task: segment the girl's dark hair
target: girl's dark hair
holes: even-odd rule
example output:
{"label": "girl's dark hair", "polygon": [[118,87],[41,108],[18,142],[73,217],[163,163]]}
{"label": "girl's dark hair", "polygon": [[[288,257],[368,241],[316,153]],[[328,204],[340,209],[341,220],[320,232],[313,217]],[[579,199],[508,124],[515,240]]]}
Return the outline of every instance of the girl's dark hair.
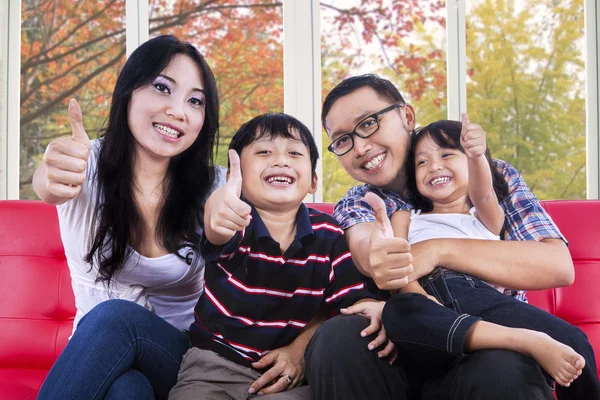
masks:
{"label": "girl's dark hair", "polygon": [[[415,154],[417,146],[427,137],[431,138],[440,148],[456,149],[464,153],[464,150],[460,142],[462,124],[458,121],[446,120],[440,120],[421,128],[417,129],[412,133],[410,146],[406,163],[406,194],[409,201],[416,209],[420,209],[424,212],[430,212],[433,208],[432,202],[419,193],[417,188],[416,177]],[[485,156],[488,162],[492,175],[492,179],[493,187],[500,204],[509,194],[509,187],[501,172],[499,172],[495,166],[490,154],[489,149],[486,149]]]}
{"label": "girl's dark hair", "polygon": [[133,167],[135,154],[134,149],[135,140],[128,125],[128,107],[133,91],[151,83],[166,68],[176,55],[182,54],[193,60],[200,70],[205,94],[205,120],[197,139],[187,150],[171,159],[163,184],[162,205],[158,218],[156,230],[156,239],[168,251],[176,254],[187,242],[193,246],[199,243],[198,227],[203,226],[204,203],[215,180],[215,173],[213,161],[213,148],[218,141],[219,119],[219,102],[216,82],[212,72],[201,53],[190,43],[180,41],[175,36],[163,35],[152,39],[139,46],[131,55],[125,64],[115,85],[107,124],[103,130],[96,174],[98,185],[96,209],[97,222],[92,223],[90,234],[90,248],[85,258],[88,263],[97,262],[99,273],[97,281],[103,281],[108,286],[115,274],[121,270],[132,253],[130,241],[140,242],[144,236],[142,217],[134,197]]}
{"label": "girl's dark hair", "polygon": [[240,156],[243,149],[264,136],[277,137],[283,137],[287,139],[297,139],[292,131],[297,131],[301,142],[308,147],[312,169],[312,176],[314,179],[319,153],[315,141],[308,127],[294,117],[287,114],[279,113],[270,113],[257,116],[243,124],[234,135],[230,143],[229,148],[235,150]]}

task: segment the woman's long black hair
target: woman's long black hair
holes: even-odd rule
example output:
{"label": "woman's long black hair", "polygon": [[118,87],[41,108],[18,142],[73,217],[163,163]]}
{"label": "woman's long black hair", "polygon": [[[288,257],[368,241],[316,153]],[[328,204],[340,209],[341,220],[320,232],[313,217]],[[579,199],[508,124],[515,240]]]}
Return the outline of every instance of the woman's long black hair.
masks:
{"label": "woman's long black hair", "polygon": [[[411,141],[405,167],[406,175],[406,196],[410,203],[417,209],[419,209],[426,213],[433,211],[433,205],[431,201],[423,196],[417,189],[416,176],[415,156],[417,146],[427,137],[431,138],[440,148],[456,149],[464,153],[464,150],[460,142],[462,123],[458,121],[446,120],[441,120],[418,129],[413,132],[411,136]],[[501,172],[496,169],[488,148],[486,148],[485,156],[488,162],[492,175],[493,188],[500,204],[509,194],[509,187]]]}
{"label": "woman's long black hair", "polygon": [[134,197],[133,171],[135,140],[129,128],[127,110],[134,91],[152,82],[169,64],[177,54],[189,56],[199,67],[203,80],[205,95],[205,118],[203,126],[196,140],[187,150],[171,159],[163,186],[162,203],[156,229],[156,239],[168,251],[176,254],[185,243],[198,244],[199,240],[198,227],[203,225],[204,203],[215,180],[215,173],[213,161],[213,148],[218,140],[219,118],[219,101],[215,78],[204,58],[194,46],[169,35],[155,37],[141,45],[131,54],[119,76],[113,94],[109,117],[103,135],[97,166],[97,176],[98,188],[96,210],[97,222],[93,223],[90,232],[90,247],[85,259],[90,263],[96,262],[99,272],[97,281],[103,281],[108,286],[115,274],[123,268],[132,251],[129,243],[133,238],[138,244],[144,236],[141,214]]}

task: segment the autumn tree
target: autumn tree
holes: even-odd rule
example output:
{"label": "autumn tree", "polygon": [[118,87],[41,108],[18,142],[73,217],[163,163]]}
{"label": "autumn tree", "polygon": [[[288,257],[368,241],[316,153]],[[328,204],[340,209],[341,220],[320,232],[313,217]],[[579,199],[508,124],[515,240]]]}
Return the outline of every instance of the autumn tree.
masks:
{"label": "autumn tree", "polygon": [[[23,0],[22,4],[21,131],[22,146],[21,163],[21,198],[34,197],[30,187],[31,176],[47,143],[55,137],[69,133],[66,104],[71,97],[78,98],[82,106],[87,129],[92,136],[97,135],[108,113],[111,91],[119,71],[125,60],[124,0],[104,0],[93,2],[81,0]],[[278,1],[260,0],[151,0],[149,4],[150,14],[150,36],[168,33],[193,42],[205,54],[217,78],[221,99],[221,149],[228,144],[228,139],[242,122],[257,114],[272,111],[283,111],[282,3]],[[417,20],[425,14],[424,2],[412,0],[386,7],[381,0],[362,0],[359,8],[335,7],[332,2],[323,2],[323,7],[335,10],[336,18],[332,21],[331,32],[344,32],[351,23],[359,25],[364,38],[369,41],[377,38],[379,28],[405,31],[411,28],[402,16],[409,13]],[[352,59],[357,53],[352,50],[344,52],[342,62]],[[225,163],[225,151],[219,151],[218,162]],[[382,45],[389,45],[386,38],[380,38]],[[342,77],[339,72],[330,76]]]}
{"label": "autumn tree", "polygon": [[[444,117],[446,113],[445,107],[446,91],[444,45],[444,2],[435,0],[394,2],[361,2],[360,6],[342,9],[321,2],[322,57],[322,98],[345,77],[362,73],[376,73],[396,84],[405,99],[414,105],[421,121],[428,121]],[[322,155],[323,159],[323,201],[335,202],[341,198],[349,188],[357,184],[345,171],[335,155],[325,150]],[[329,138],[323,132],[323,150],[330,144]]]}
{"label": "autumn tree", "polygon": [[[541,45],[530,40],[545,27],[534,13],[518,14],[505,0],[479,1],[469,17],[468,55],[470,60],[469,111],[489,131],[492,148],[498,157],[504,157],[523,170],[528,181],[543,197],[561,195],[547,192],[549,171],[558,171],[561,181],[572,181],[564,196],[580,196],[583,171],[576,172],[581,165],[583,111],[580,73],[581,69],[573,43],[581,37],[580,6],[558,0],[546,24],[554,34]],[[108,113],[111,92],[120,68],[125,61],[125,0],[22,0],[21,124],[21,198],[34,197],[30,187],[31,175],[49,141],[70,131],[66,114],[66,104],[70,97],[77,97],[83,108],[85,126],[92,136],[97,135]],[[444,2],[436,0],[354,0],[352,8],[342,1],[325,0],[321,2],[322,22],[322,77],[323,95],[347,75],[362,72],[376,72],[396,83],[405,97],[416,107],[419,124],[446,117],[445,37],[443,12]],[[260,113],[283,110],[282,3],[274,0],[149,0],[150,36],[169,33],[192,42],[204,53],[216,76],[221,99],[221,138],[217,161],[224,165],[229,139],[242,122]],[[333,155],[323,153],[325,201],[336,201],[353,183]],[[570,113],[568,120],[560,120],[559,99]],[[535,88],[545,92],[543,96],[534,96]],[[527,0],[530,10],[538,2]],[[523,46],[531,49],[527,55],[521,51]],[[564,131],[560,136],[555,133],[558,127]],[[507,126],[518,121],[518,128]],[[325,136],[324,147],[330,143]]]}

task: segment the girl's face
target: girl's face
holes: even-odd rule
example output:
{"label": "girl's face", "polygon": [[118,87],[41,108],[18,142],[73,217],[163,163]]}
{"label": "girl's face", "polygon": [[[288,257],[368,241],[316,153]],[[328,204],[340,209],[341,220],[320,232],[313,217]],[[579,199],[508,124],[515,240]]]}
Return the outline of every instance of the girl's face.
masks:
{"label": "girl's face", "polygon": [[205,116],[205,99],[204,86],[201,72],[196,63],[186,55],[179,54],[174,56],[169,65],[155,78],[151,84],[142,87],[133,92],[128,107],[128,124],[135,140],[136,154],[139,158],[152,160],[156,162],[167,162],[173,157],[183,152],[191,146],[198,136],[203,125]]}
{"label": "girl's face", "polygon": [[[439,147],[428,135],[417,145],[415,153],[415,168],[417,189],[423,196],[431,200],[435,208],[436,204],[452,204],[462,200],[467,201],[468,191],[468,165],[466,155],[457,149],[443,148]],[[427,134],[427,131],[420,134]]]}

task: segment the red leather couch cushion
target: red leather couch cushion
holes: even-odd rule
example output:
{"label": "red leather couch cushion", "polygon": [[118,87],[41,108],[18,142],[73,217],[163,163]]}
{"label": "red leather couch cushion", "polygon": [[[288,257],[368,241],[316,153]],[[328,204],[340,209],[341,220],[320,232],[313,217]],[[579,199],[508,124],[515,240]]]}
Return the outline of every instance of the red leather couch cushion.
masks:
{"label": "red leather couch cushion", "polygon": [[[75,309],[69,274],[61,241],[55,207],[36,201],[0,201],[0,399],[5,400],[17,400],[34,399],[41,384],[51,366],[66,344],[71,332]],[[600,277],[600,201],[544,201],[543,204],[570,243],[569,249],[574,260],[576,273],[575,283],[570,287],[528,293],[530,302],[570,322],[585,331],[595,349],[598,364],[600,349],[600,296],[596,290]],[[329,213],[333,212],[333,204],[320,203],[307,205]]]}
{"label": "red leather couch cushion", "polygon": [[71,333],[75,308],[69,273],[60,236],[56,211],[55,207],[32,201],[0,201],[0,391],[2,399],[22,399],[35,398],[38,389],[50,368],[66,344]]}

